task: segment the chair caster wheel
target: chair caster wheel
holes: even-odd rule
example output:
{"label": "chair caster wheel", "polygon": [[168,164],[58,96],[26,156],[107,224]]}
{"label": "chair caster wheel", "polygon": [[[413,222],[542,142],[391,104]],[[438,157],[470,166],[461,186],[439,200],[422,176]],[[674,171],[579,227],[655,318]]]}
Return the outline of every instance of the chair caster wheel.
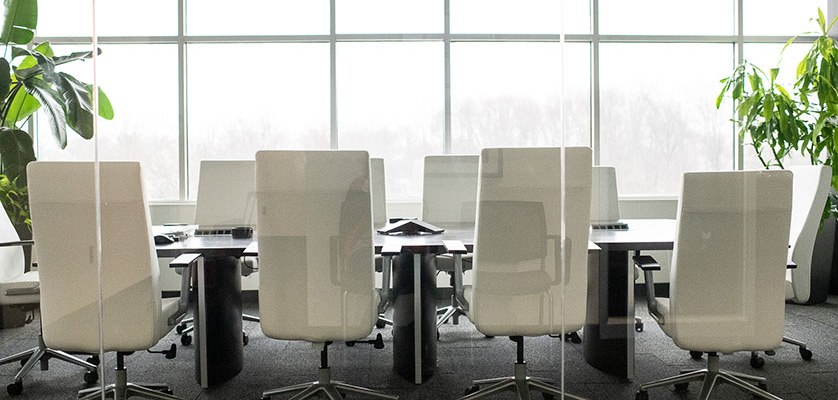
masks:
{"label": "chair caster wheel", "polygon": [[7,387],[7,393],[11,396],[15,396],[21,394],[23,390],[23,387],[22,382],[14,382],[16,383],[9,384]]}
{"label": "chair caster wheel", "polygon": [[100,364],[100,360],[98,356],[94,355],[86,359],[87,362],[94,365],[98,366]]}
{"label": "chair caster wheel", "polygon": [[98,381],[99,377],[98,372],[94,371],[88,371],[84,373],[83,378],[84,382],[89,385],[93,385],[94,384]]}
{"label": "chair caster wheel", "polygon": [[678,392],[684,392],[688,390],[688,386],[689,386],[687,382],[683,382],[685,383],[678,383],[674,385],[675,391]]}
{"label": "chair caster wheel", "polygon": [[572,333],[565,334],[565,340],[575,344],[579,344],[583,342],[581,338],[578,334],[577,332],[570,332]]}
{"label": "chair caster wheel", "polygon": [[542,396],[544,400],[555,400],[556,398],[554,394],[550,393],[542,392]]}
{"label": "chair caster wheel", "polygon": [[436,339],[439,340],[440,338],[440,333],[438,329],[437,328],[436,335]]}
{"label": "chair caster wheel", "polygon": [[466,389],[464,394],[467,396],[474,393],[478,392],[480,390],[479,385],[473,385],[473,386],[467,389]]}
{"label": "chair caster wheel", "polygon": [[170,395],[174,395],[174,393],[172,389],[168,388],[161,390],[161,392]]}
{"label": "chair caster wheel", "polygon": [[384,329],[382,328],[386,327],[386,323],[383,321],[379,319],[375,324],[375,327],[379,329]]}
{"label": "chair caster wheel", "polygon": [[799,352],[803,360],[808,361],[812,360],[813,355],[812,351],[808,349],[804,348],[800,348]]}
{"label": "chair caster wheel", "polygon": [[694,360],[698,360],[702,359],[703,355],[703,352],[699,351],[690,351],[690,357]]}
{"label": "chair caster wheel", "polygon": [[175,328],[177,334],[182,334],[183,332],[187,327],[188,326],[184,323],[183,323],[179,325]]}
{"label": "chair caster wheel", "polygon": [[27,362],[29,360],[27,359],[23,359],[19,361],[21,369],[22,368],[23,368]]}
{"label": "chair caster wheel", "polygon": [[347,341],[346,343],[345,341],[345,345],[349,347],[354,347],[355,343],[354,341]]}
{"label": "chair caster wheel", "polygon": [[191,345],[192,341],[192,336],[188,335],[182,335],[180,341],[183,346],[187,346]]}
{"label": "chair caster wheel", "polygon": [[243,346],[247,346],[249,342],[249,337],[247,333],[246,332],[242,332],[242,338]]}
{"label": "chair caster wheel", "polygon": [[642,322],[636,322],[635,325],[635,331],[639,333],[644,331],[644,323]]}
{"label": "chair caster wheel", "polygon": [[635,400],[648,400],[649,398],[648,392],[644,391],[638,391],[635,396]]}
{"label": "chair caster wheel", "polygon": [[759,369],[763,367],[764,367],[765,361],[762,357],[756,356],[752,356],[750,360],[750,364],[752,368]]}

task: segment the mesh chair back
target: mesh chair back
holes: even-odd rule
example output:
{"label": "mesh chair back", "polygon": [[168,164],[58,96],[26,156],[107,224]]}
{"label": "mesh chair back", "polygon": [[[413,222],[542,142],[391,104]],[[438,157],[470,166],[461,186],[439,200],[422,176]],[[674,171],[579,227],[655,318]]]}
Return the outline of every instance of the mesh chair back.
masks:
{"label": "mesh chair back", "polygon": [[[32,162],[28,167],[31,212],[41,283],[41,309],[43,336],[47,346],[65,350],[95,353],[99,351],[97,245],[96,207],[94,185],[94,164],[90,162]],[[100,162],[102,280],[105,333],[105,351],[131,351],[148,348],[156,344],[162,294],[159,289],[159,267],[153,242],[139,162]]]}
{"label": "mesh chair back", "polygon": [[670,323],[673,340],[679,347],[692,350],[725,352],[772,349],[778,346],[783,333],[784,307],[784,280],[788,249],[788,237],[792,195],[792,174],[788,171],[731,171],[685,173],[679,208],[670,284]]}
{"label": "mesh chair back", "polygon": [[256,188],[259,208],[257,213],[260,269],[259,299],[262,331],[268,336],[279,339],[319,342],[334,340],[354,340],[368,335],[377,319],[377,301],[373,287],[373,253],[369,158],[366,151],[261,151],[256,154]]}
{"label": "mesh chair back", "polygon": [[489,335],[520,335],[533,336],[556,333],[576,331],[584,324],[587,282],[587,251],[591,188],[591,148],[569,147],[564,149],[564,161],[561,148],[524,148],[484,149],[481,155],[474,262],[474,283],[470,317],[480,331]]}

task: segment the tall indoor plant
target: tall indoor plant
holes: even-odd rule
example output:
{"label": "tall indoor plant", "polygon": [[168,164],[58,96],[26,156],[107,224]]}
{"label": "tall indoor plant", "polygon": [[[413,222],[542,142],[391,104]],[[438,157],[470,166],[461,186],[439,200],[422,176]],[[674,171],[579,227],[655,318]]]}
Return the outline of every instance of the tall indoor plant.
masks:
{"label": "tall indoor plant", "polygon": [[[3,0],[3,14],[0,23],[0,37],[4,50],[0,63],[0,202],[22,238],[31,238],[26,171],[27,164],[35,159],[32,136],[27,130],[29,120],[38,110],[42,111],[46,124],[61,149],[67,146],[67,127],[87,140],[93,136],[92,86],[80,81],[71,75],[59,70],[62,65],[92,57],[92,51],[76,52],[63,56],[56,56],[49,43],[32,44],[37,26],[38,5],[36,0]],[[98,114],[105,119],[113,119],[113,108],[103,91],[99,90]]]}
{"label": "tall indoor plant", "polygon": [[[761,69],[747,61],[736,67],[730,76],[722,80],[723,88],[716,101],[717,109],[727,95],[736,102],[735,122],[739,124],[738,132],[741,138],[753,147],[758,158],[766,168],[773,166],[784,167],[783,162],[794,150],[808,158],[812,165],[826,165],[832,168],[832,188],[838,191],[838,141],[834,137],[838,130],[838,47],[835,40],[827,35],[838,18],[828,25],[822,10],[818,9],[817,23],[820,30],[819,35],[797,67],[797,78],[790,91],[776,81],[780,68],[770,68],[767,74]],[[824,212],[824,218],[831,214],[838,215],[838,199],[833,190]],[[796,37],[788,41],[783,51],[794,41]]]}

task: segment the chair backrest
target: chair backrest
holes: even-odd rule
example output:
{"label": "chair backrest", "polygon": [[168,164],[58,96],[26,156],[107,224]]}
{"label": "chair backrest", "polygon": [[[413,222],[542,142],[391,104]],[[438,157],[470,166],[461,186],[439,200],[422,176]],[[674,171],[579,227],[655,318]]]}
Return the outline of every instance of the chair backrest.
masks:
{"label": "chair backrest", "polygon": [[254,176],[255,164],[253,160],[202,160],[200,169],[198,191],[196,203],[194,223],[200,225],[241,226],[252,226],[255,222],[254,211],[255,205]]}
{"label": "chair backrest", "polygon": [[367,151],[259,151],[256,155],[256,189],[259,207],[257,212],[260,265],[259,301],[262,331],[268,336],[279,339],[319,342],[337,340],[354,340],[368,335],[377,319],[373,285],[373,250],[369,158]]}
{"label": "chair backrest", "polygon": [[386,195],[385,174],[384,159],[380,158],[370,158],[370,173],[372,197],[372,203],[373,225],[377,229],[387,225],[388,221],[386,209]]}
{"label": "chair backrest", "polygon": [[670,317],[665,323],[671,326],[673,340],[679,347],[692,350],[725,352],[772,349],[778,346],[783,333],[784,311],[784,281],[792,200],[792,172],[779,170],[761,171],[698,172],[684,174],[678,216],[670,280]]}
{"label": "chair backrest", "polygon": [[[99,352],[97,247],[96,204],[94,184],[94,164],[90,162],[33,162],[28,165],[31,216],[41,283],[41,311],[43,336],[47,346],[70,351]],[[102,283],[105,333],[104,342],[106,351],[131,351],[149,348],[156,343],[161,303],[161,292],[159,288],[159,268],[152,237],[149,215],[138,162],[101,162],[100,166]]]}
{"label": "chair backrest", "polygon": [[474,282],[470,318],[481,332],[490,335],[522,335],[533,336],[562,332],[563,323],[566,332],[576,331],[584,324],[587,286],[587,257],[591,187],[591,149],[586,147],[559,148],[522,148],[484,149],[481,154],[474,260]]}
{"label": "chair backrest", "polygon": [[477,194],[479,155],[430,155],[425,157],[424,164],[423,195],[422,220],[444,228],[446,224],[455,223],[474,223]]}
{"label": "chair backrest", "polygon": [[[6,247],[0,247],[0,282],[10,282],[24,274],[24,256],[22,246],[8,246]],[[16,230],[9,219],[4,212],[0,219],[0,242],[15,242],[20,240]]]}
{"label": "chair backrest", "polygon": [[832,177],[830,167],[822,166],[794,166],[789,168],[793,174],[793,200],[789,241],[790,247],[791,260],[797,264],[797,268],[791,270],[791,284],[793,291],[793,296],[792,300],[798,303],[805,303],[809,300],[811,292],[811,275],[813,251],[823,211],[829,192]]}
{"label": "chair backrest", "polygon": [[592,189],[590,218],[592,224],[604,224],[617,222],[620,218],[616,174],[616,169],[612,166],[594,166],[592,170]]}

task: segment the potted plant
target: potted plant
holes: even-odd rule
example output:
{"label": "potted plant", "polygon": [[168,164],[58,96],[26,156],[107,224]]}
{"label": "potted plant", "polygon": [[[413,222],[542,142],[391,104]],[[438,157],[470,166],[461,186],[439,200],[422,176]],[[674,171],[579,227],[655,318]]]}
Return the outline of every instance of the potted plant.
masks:
{"label": "potted plant", "polygon": [[[84,83],[69,74],[59,71],[62,65],[92,57],[92,51],[76,52],[63,56],[56,56],[48,43],[41,43],[30,49],[23,47],[33,40],[37,22],[37,0],[3,0],[3,17],[0,21],[0,40],[4,47],[3,56],[0,60],[0,201],[19,233],[22,239],[31,238],[26,171],[27,164],[35,159],[32,136],[25,129],[29,120],[36,111],[42,110],[49,129],[58,145],[64,149],[67,145],[67,127],[87,140],[93,136],[92,85]],[[98,115],[106,119],[113,119],[113,109],[105,93],[99,89]]]}

